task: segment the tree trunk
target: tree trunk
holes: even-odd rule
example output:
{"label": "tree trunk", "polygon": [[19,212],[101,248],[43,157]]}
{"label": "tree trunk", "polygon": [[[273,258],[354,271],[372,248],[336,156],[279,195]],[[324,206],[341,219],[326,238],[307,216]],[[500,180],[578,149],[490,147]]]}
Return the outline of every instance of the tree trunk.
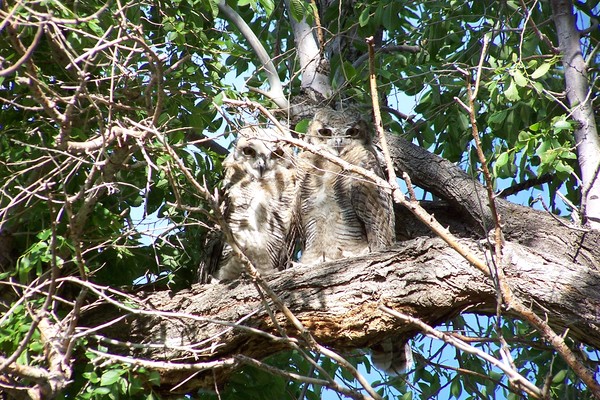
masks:
{"label": "tree trunk", "polygon": [[600,144],[592,106],[592,100],[587,73],[587,65],[583,57],[580,42],[580,35],[575,24],[572,0],[552,0],[553,19],[557,30],[560,49],[563,55],[563,64],[565,72],[566,92],[573,118],[577,125],[575,129],[575,141],[577,150],[582,182],[582,206],[583,216],[592,228],[600,230],[600,179],[597,179],[600,165]]}

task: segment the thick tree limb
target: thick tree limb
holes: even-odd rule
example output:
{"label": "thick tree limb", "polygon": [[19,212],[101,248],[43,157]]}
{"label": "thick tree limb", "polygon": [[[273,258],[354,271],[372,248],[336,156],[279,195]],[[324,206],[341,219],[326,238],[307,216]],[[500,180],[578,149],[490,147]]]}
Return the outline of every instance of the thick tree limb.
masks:
{"label": "thick tree limb", "polygon": [[[496,306],[496,293],[491,281],[438,239],[423,238],[399,244],[395,249],[363,257],[325,264],[316,268],[293,268],[269,278],[269,284],[319,343],[339,351],[371,345],[387,337],[402,334],[410,336],[414,329],[378,309],[379,304],[420,319],[430,325],[436,325],[467,309],[472,312],[494,313]],[[177,293],[159,292],[140,299],[148,308],[147,312],[131,313],[126,323],[117,323],[105,329],[102,335],[136,343],[161,344],[165,347],[130,348],[119,350],[143,359],[205,362],[225,359],[239,353],[255,358],[262,358],[286,347],[284,342],[274,342],[260,335],[205,320],[200,317],[241,323],[246,326],[277,334],[277,329],[264,309],[253,285],[238,281],[225,285],[196,285],[190,290]],[[515,294],[546,316],[555,330],[561,332],[568,328],[571,336],[594,347],[600,347],[600,274],[592,269],[571,263],[560,256],[538,252],[513,243],[506,243],[506,280]],[[205,374],[199,373],[179,389],[185,391],[192,387],[213,387],[213,377],[222,382],[229,374],[225,368]],[[85,323],[89,326],[95,326],[123,312],[113,308],[88,314]],[[167,389],[185,380],[189,374],[172,371],[163,373],[163,383]],[[291,338],[299,334],[282,314],[277,314],[278,322]],[[476,242],[464,240],[474,253],[481,255]],[[193,346],[194,353],[182,350],[182,346]],[[168,318],[168,312],[177,312],[177,317]],[[162,311],[153,315],[152,310]]]}
{"label": "thick tree limb", "polygon": [[[483,237],[494,227],[494,219],[487,205],[487,191],[480,183],[454,164],[396,135],[388,134],[387,139],[396,171],[408,173],[413,183],[448,202],[452,208],[462,215],[471,225],[472,234]],[[503,223],[503,234],[508,239],[550,254],[560,251],[572,261],[598,270],[600,257],[600,232],[594,231],[584,232],[570,229],[559,222],[553,216],[497,198],[496,204]],[[397,214],[404,214],[404,218],[409,218],[401,210],[397,210]],[[397,222],[397,228],[402,229],[404,224]],[[451,228],[458,222],[454,220]],[[406,232],[400,236],[407,237]],[[409,234],[413,238],[416,234]],[[423,230],[418,234],[424,234]]]}

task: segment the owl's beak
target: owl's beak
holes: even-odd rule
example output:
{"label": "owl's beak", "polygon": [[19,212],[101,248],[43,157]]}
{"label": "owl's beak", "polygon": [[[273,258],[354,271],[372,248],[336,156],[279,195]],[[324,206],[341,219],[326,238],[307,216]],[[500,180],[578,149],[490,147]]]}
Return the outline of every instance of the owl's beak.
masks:
{"label": "owl's beak", "polygon": [[335,150],[339,153],[343,148],[343,141],[344,139],[340,137],[338,137],[334,139],[334,146]]}
{"label": "owl's beak", "polygon": [[264,174],[266,167],[266,163],[264,159],[262,158],[258,158],[257,161],[257,170],[259,171],[259,175],[261,178]]}

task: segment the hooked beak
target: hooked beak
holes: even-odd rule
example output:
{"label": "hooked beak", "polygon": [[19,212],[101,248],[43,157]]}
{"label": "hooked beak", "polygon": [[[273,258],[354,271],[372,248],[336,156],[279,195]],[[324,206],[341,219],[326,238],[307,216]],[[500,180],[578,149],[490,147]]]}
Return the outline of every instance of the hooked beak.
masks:
{"label": "hooked beak", "polygon": [[338,154],[340,153],[344,146],[343,145],[343,138],[339,137],[338,137],[334,139],[334,146],[333,146]]}
{"label": "hooked beak", "polygon": [[266,163],[264,159],[263,158],[259,158],[257,161],[257,169],[259,173],[259,178],[262,178],[264,174],[266,167]]}

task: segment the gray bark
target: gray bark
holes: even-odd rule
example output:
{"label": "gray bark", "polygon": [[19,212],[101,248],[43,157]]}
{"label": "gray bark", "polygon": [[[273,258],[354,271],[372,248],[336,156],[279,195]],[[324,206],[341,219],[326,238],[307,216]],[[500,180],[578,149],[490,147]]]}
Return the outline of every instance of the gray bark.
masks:
{"label": "gray bark", "polygon": [[592,228],[600,230],[600,179],[597,179],[600,165],[600,139],[597,131],[592,104],[592,96],[587,74],[587,65],[583,57],[580,42],[580,35],[576,27],[573,12],[573,3],[569,0],[552,0],[553,17],[557,32],[560,47],[563,57],[562,61],[564,67],[567,98],[572,111],[572,117],[577,123],[574,134],[583,185],[582,191],[583,195],[584,217]]}
{"label": "gray bark", "polygon": [[[494,227],[486,190],[481,184],[454,164],[398,136],[388,134],[387,139],[398,176],[404,171],[410,176],[412,183],[432,193],[447,202],[451,207],[434,210],[435,215],[444,217],[443,224],[462,236],[487,237],[487,233]],[[562,254],[569,260],[596,269],[600,267],[600,232],[593,230],[582,230],[574,227],[566,220],[545,212],[536,211],[528,207],[521,206],[496,197],[496,206],[498,210],[505,238],[543,252]],[[409,212],[398,207],[396,211],[397,220],[396,225],[398,238],[409,238],[427,234],[430,230],[421,224],[403,223],[408,219],[413,219]],[[464,219],[456,218],[455,212]]]}
{"label": "gray bark", "polygon": [[[330,97],[332,93],[328,75],[322,71],[323,55],[314,34],[314,28],[307,23],[305,19],[301,21],[296,21],[290,14],[289,21],[292,27],[296,49],[302,72],[302,80],[301,87],[306,90],[319,94],[326,99]],[[286,7],[289,14],[290,6],[290,1],[286,0]]]}
{"label": "gray bark", "polygon": [[[298,267],[283,271],[267,279],[270,285],[319,343],[339,351],[369,346],[391,336],[403,335],[408,338],[416,333],[415,329],[379,310],[377,305],[382,304],[421,319],[432,326],[451,318],[467,308],[471,312],[494,313],[496,308],[496,293],[491,282],[439,239],[421,238],[399,244],[394,248],[383,252],[309,268]],[[106,328],[101,333],[109,337],[136,343],[161,345],[157,347],[129,349],[135,356],[153,360],[204,362],[233,358],[238,354],[260,358],[286,348],[285,343],[271,340],[255,333],[185,317],[182,313],[236,323],[279,335],[252,283],[234,280],[231,284],[197,285],[180,293],[158,292],[138,299],[150,310],[179,313],[176,318],[157,315],[130,315],[127,321]],[[566,261],[561,255],[539,252],[514,243],[507,243],[505,250],[507,280],[514,293],[546,317],[551,325],[561,333],[568,327],[571,336],[596,348],[600,347],[600,274],[595,270]],[[182,393],[191,388],[210,387],[225,380],[231,368],[218,368],[200,372],[176,390]],[[189,377],[193,372],[172,370],[162,373],[163,389],[169,390]],[[87,326],[94,326],[120,313],[115,310],[96,312],[84,320]],[[289,336],[299,338],[298,332],[288,323],[281,313],[277,313],[277,320]],[[482,257],[477,241],[466,240],[462,242]],[[193,346],[204,351],[189,352],[175,346]]]}

